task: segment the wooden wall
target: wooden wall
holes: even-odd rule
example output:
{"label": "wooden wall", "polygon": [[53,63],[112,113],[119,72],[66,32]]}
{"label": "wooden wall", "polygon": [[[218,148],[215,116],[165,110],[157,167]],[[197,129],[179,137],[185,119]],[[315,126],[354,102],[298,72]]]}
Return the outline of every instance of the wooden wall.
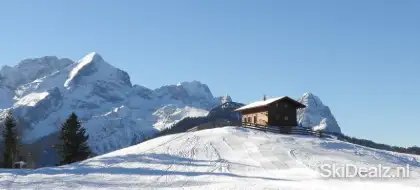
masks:
{"label": "wooden wall", "polygon": [[[242,116],[242,121],[248,123],[254,123],[260,125],[268,125],[268,112],[266,111],[260,111],[262,112],[248,113],[244,113]],[[255,117],[258,120],[256,121],[255,122]]]}
{"label": "wooden wall", "polygon": [[268,110],[269,116],[268,114],[269,121],[269,125],[278,126],[297,126],[297,109],[296,105],[286,100],[282,100],[271,104],[268,109],[269,111]]}
{"label": "wooden wall", "polygon": [[[300,106],[292,101],[288,99],[283,99],[276,102],[274,102],[267,106],[259,107],[245,110],[241,111],[242,117],[242,122],[249,123],[254,123],[259,125],[282,126],[297,126],[297,110]],[[256,116],[257,121],[254,120]]]}

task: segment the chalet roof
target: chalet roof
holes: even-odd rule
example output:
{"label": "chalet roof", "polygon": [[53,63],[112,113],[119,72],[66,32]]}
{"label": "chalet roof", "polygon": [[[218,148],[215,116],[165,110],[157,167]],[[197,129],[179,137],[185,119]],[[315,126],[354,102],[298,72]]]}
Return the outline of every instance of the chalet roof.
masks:
{"label": "chalet roof", "polygon": [[281,96],[283,97],[270,98],[265,100],[257,101],[241,107],[235,110],[236,111],[240,111],[249,109],[253,108],[262,107],[266,106],[272,103],[283,99],[287,99],[293,102],[298,105],[299,108],[303,108],[306,107],[306,106],[295,100],[287,96]]}

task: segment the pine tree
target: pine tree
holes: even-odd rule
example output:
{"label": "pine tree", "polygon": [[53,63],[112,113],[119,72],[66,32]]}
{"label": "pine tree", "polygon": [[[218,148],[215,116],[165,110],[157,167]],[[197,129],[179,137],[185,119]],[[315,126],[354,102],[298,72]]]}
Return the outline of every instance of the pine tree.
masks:
{"label": "pine tree", "polygon": [[4,143],[3,164],[5,168],[12,168],[18,152],[18,148],[17,144],[18,142],[16,130],[16,123],[11,112],[9,112],[6,117],[4,122],[3,137]]}
{"label": "pine tree", "polygon": [[84,128],[81,125],[76,114],[72,113],[62,126],[61,130],[60,139],[62,144],[59,145],[61,157],[61,161],[60,164],[67,164],[87,159],[91,153],[90,149],[87,144],[87,141],[89,136],[85,134],[86,132]]}

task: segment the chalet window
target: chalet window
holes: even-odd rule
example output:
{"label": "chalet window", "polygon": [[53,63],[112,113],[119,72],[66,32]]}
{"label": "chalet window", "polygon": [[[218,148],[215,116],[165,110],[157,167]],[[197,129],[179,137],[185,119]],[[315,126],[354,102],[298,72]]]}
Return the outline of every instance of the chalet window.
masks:
{"label": "chalet window", "polygon": [[288,121],[289,119],[288,115],[287,117],[286,115],[284,118],[285,121]]}
{"label": "chalet window", "polygon": [[278,114],[275,116],[276,120],[280,120],[280,115]]}
{"label": "chalet window", "polygon": [[252,121],[251,117],[248,117],[248,122],[251,123],[252,123]]}
{"label": "chalet window", "polygon": [[254,123],[257,123],[257,116],[254,116]]}
{"label": "chalet window", "polygon": [[247,118],[245,116],[243,119],[243,122],[247,123],[245,122],[247,122]]}

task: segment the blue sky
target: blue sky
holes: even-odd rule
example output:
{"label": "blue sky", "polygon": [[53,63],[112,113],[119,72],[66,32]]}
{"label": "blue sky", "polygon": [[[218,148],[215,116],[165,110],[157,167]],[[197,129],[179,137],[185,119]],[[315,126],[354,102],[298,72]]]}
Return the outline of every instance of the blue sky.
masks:
{"label": "blue sky", "polygon": [[335,115],[344,133],[385,143],[400,145],[419,145],[420,123],[420,85],[420,1],[411,0],[329,1],[255,1],[239,0],[224,1],[220,0],[204,1],[85,1],[81,0],[65,1],[40,1],[1,1],[0,6],[0,65],[13,65],[25,58],[55,55],[76,60],[88,52],[97,51],[110,63],[128,72],[133,82],[152,88],[181,81],[198,80],[208,84],[214,95],[230,94],[235,101],[248,102],[261,99],[263,94],[270,96],[288,95],[296,98],[309,91],[319,96]]}

